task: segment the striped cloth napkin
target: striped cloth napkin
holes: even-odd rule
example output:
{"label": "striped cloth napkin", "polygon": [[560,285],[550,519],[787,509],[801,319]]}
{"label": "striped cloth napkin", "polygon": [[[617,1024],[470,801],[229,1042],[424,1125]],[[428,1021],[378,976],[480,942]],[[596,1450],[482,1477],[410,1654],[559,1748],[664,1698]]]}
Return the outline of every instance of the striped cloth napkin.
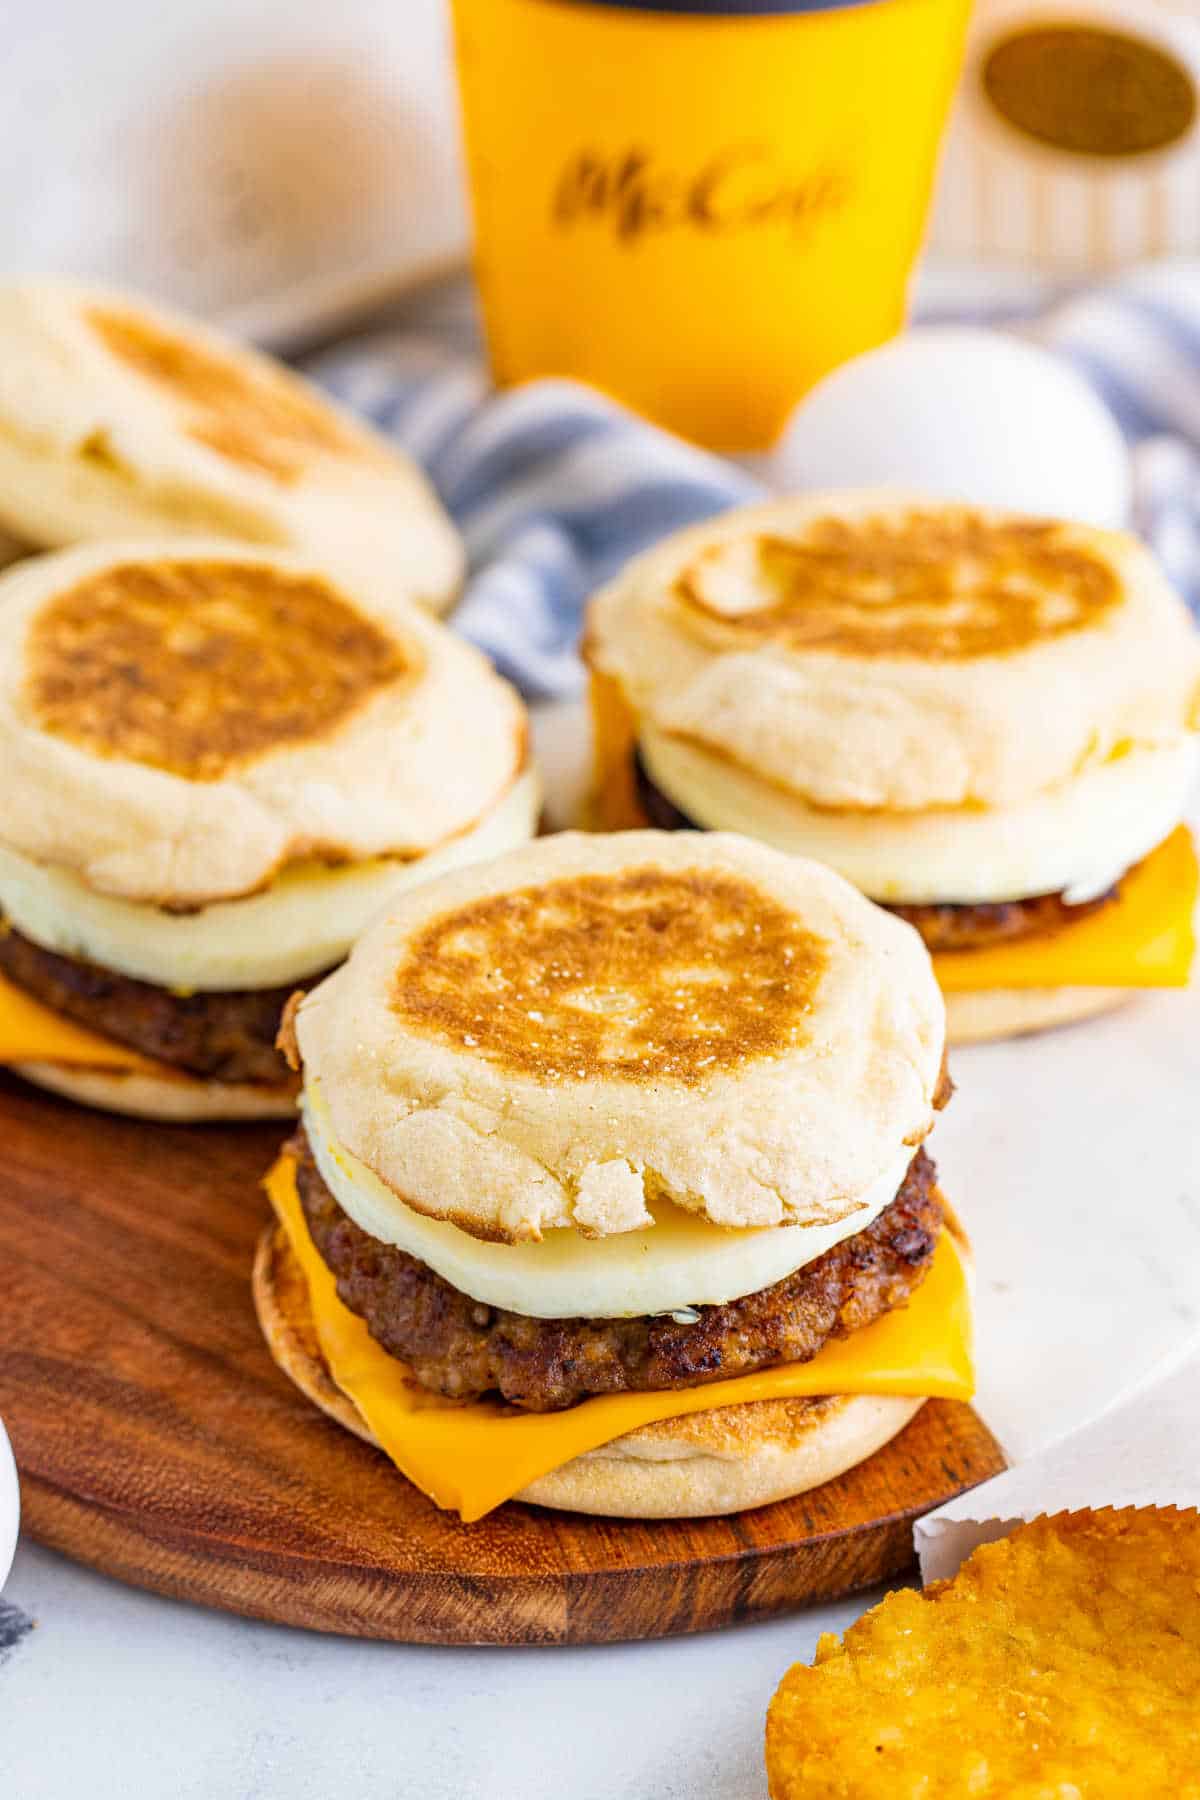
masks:
{"label": "striped cloth napkin", "polygon": [[[466,541],[471,576],[453,621],[531,699],[570,698],[583,688],[577,648],[584,606],[589,594],[637,552],[661,536],[727,507],[763,496],[769,489],[746,469],[661,431],[586,386],[563,380],[540,380],[503,393],[491,388],[479,356],[433,338],[392,331],[352,340],[310,361],[306,371],[346,404],[364,414],[425,466]],[[1193,608],[1200,615],[1200,264],[1145,269],[1063,300],[1042,316],[990,314],[986,322],[1017,331],[1065,356],[1088,378],[1118,418],[1134,452],[1136,522]]]}

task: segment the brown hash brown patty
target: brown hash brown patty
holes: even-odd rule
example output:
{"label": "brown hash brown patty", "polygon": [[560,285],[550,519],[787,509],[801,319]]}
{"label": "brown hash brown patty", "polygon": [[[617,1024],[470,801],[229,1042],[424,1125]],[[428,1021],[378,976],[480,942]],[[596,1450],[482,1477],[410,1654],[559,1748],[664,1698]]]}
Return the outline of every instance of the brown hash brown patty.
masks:
{"label": "brown hash brown patty", "polygon": [[[1083,918],[1116,900],[1119,888],[1115,886],[1099,897],[1081,904],[1068,904],[1060,892],[1006,902],[974,904],[946,903],[911,905],[881,903],[885,909],[916,927],[930,953],[975,950],[1015,940],[1050,934]],[[639,753],[633,753],[638,799],[651,825],[664,830],[703,830],[656,787],[647,771]]]}
{"label": "brown hash brown patty", "polygon": [[278,1086],[292,1079],[275,1042],[283,1009],[296,984],[271,989],[180,994],[85,961],[49,951],[0,922],[0,972],[52,1010],[142,1054],[207,1080]]}
{"label": "brown hash brown patty", "polygon": [[320,1175],[303,1129],[288,1145],[297,1162],[297,1189],[315,1245],[337,1281],[338,1295],[388,1353],[405,1363],[422,1387],[462,1400],[496,1392],[512,1404],[537,1412],[562,1409],[592,1395],[688,1388],[776,1364],[811,1360],[828,1340],[854,1331],[907,1300],[928,1270],[943,1223],[934,1163],[919,1149],[894,1200],[866,1228],[770,1288],[720,1306],[700,1306],[695,1324],[679,1324],[670,1314],[622,1319],[535,1319],[487,1306],[461,1293],[415,1257],[369,1236],[342,1210]]}

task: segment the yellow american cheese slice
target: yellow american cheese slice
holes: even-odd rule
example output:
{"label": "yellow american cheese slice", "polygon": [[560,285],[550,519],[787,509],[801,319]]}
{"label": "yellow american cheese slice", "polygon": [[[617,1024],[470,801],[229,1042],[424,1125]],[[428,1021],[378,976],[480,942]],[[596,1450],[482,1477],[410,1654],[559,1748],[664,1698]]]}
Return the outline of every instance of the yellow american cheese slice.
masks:
{"label": "yellow american cheese slice", "polygon": [[626,1433],[664,1419],[748,1401],[845,1393],[939,1396],[966,1400],[974,1391],[970,1298],[966,1269],[952,1237],[944,1232],[927,1276],[908,1303],[845,1338],[831,1341],[814,1359],[681,1391],[597,1397],[559,1413],[525,1414],[501,1404],[451,1401],[427,1392],[408,1378],[405,1367],[375,1344],[362,1320],[340,1303],[334,1279],[312,1242],[297,1194],[293,1159],[280,1157],[266,1181],[267,1190],[306,1279],[316,1334],[335,1383],[352,1401],[396,1467],[440,1507],[458,1511],[465,1522],[477,1520],[541,1476]]}
{"label": "yellow american cheese slice", "polygon": [[1186,986],[1195,951],[1194,919],[1198,874],[1195,846],[1190,831],[1183,825],[1122,880],[1116,901],[1047,936],[980,949],[934,955],[934,970],[945,993],[960,993],[1005,988],[1104,987],[1154,988]]}
{"label": "yellow american cheese slice", "polygon": [[594,768],[592,795],[593,822],[596,828],[611,831],[645,828],[649,823],[636,791],[633,762],[637,742],[635,717],[625,701],[620,685],[610,677],[593,670],[588,684],[593,738]]}
{"label": "yellow american cheese slice", "polygon": [[116,1042],[79,1025],[46,1006],[0,974],[0,1065],[25,1062],[51,1062],[112,1071],[170,1074],[175,1072]]}

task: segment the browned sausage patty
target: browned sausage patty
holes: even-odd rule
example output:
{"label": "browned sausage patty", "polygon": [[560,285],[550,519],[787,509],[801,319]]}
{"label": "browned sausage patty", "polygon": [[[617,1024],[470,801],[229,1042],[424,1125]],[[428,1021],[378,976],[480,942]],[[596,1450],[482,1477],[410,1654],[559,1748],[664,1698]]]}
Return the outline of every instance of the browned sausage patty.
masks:
{"label": "browned sausage patty", "polygon": [[339,1295],[386,1351],[408,1365],[418,1383],[443,1395],[467,1399],[496,1391],[511,1403],[536,1412],[562,1409],[592,1395],[692,1387],[779,1363],[808,1361],[833,1337],[846,1335],[907,1300],[927,1271],[943,1224],[934,1163],[919,1149],[896,1197],[870,1225],[782,1281],[724,1306],[700,1306],[694,1324],[680,1324],[670,1314],[623,1319],[536,1319],[489,1307],[461,1293],[415,1257],[369,1237],[339,1206],[316,1167],[303,1129],[288,1146],[297,1159],[298,1190],[314,1243],[336,1279]]}
{"label": "browned sausage patty", "polygon": [[[1117,899],[1119,889],[1116,885],[1101,896],[1081,904],[1068,904],[1061,893],[1046,894],[1007,902],[975,904],[947,903],[912,905],[882,903],[886,909],[915,927],[931,953],[970,950],[1051,933],[1096,911]],[[638,799],[651,824],[663,830],[689,830],[702,829],[654,785],[639,754],[634,755]]]}
{"label": "browned sausage patty", "polygon": [[1118,890],[1115,886],[1102,895],[1085,903],[1068,904],[1061,893],[1036,896],[1014,901],[997,903],[904,905],[883,903],[886,909],[915,927],[931,953],[965,951],[1053,933],[1103,908],[1117,898]]}
{"label": "browned sausage patty", "polygon": [[285,1062],[275,1045],[281,1014],[295,984],[272,989],[178,994],[86,961],[51,952],[0,922],[0,972],[54,1011],[140,1053],[207,1080],[278,1085],[291,1079]]}

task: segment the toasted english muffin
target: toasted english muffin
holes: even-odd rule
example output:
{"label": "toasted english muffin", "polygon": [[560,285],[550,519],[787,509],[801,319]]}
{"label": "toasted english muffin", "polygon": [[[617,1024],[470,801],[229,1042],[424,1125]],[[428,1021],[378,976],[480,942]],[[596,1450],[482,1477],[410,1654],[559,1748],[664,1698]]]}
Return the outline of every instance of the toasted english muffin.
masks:
{"label": "toasted english muffin", "polygon": [[39,1087],[84,1106],[158,1122],[187,1124],[285,1119],[296,1114],[296,1084],[285,1079],[274,1085],[205,1080],[165,1067],[155,1074],[139,1069],[123,1071],[69,1065],[48,1061],[29,1061],[10,1064],[15,1074]]}
{"label": "toasted english muffin", "polygon": [[1119,1008],[1137,996],[1133,988],[1065,987],[1034,989],[997,989],[947,995],[948,1038],[956,1044],[967,1044],[1030,1034],[1091,1019]]}
{"label": "toasted english muffin", "polygon": [[0,845],[38,864],[71,872],[99,894],[178,910],[251,895],[300,860],[335,865],[419,857],[472,828],[506,794],[526,764],[526,719],[519,699],[478,653],[396,593],[388,600],[343,583],[306,558],[218,541],[161,541],[86,546],[28,560],[0,575],[0,753],[7,773]]}
{"label": "toasted english muffin", "polygon": [[640,721],[739,767],[814,808],[888,813],[1018,805],[1134,748],[1156,749],[1173,744],[1197,726],[1200,652],[1188,614],[1147,551],[1129,536],[1083,526],[868,493],[812,496],[737,510],[677,534],[639,557],[596,598],[588,624],[588,653],[595,666],[618,681]]}
{"label": "toasted english muffin", "polygon": [[[599,1238],[648,1226],[657,1199],[727,1228],[830,1223],[853,1213],[866,1191],[930,1130],[942,1065],[945,1011],[918,935],[865,901],[831,871],[736,837],[644,833],[552,836],[404,895],[355,947],[346,965],[301,1004],[293,1025],[307,1085],[321,1098],[335,1140],[415,1212],[446,1220],[479,1237],[521,1243],[562,1228]],[[662,929],[645,925],[657,907]]]}
{"label": "toasted english muffin", "polygon": [[438,611],[449,607],[462,584],[462,545],[425,478],[409,458],[280,364],[194,320],[134,296],[54,279],[0,283],[0,524],[22,544],[50,548],[92,539],[216,535],[303,551],[356,585],[402,591]]}

